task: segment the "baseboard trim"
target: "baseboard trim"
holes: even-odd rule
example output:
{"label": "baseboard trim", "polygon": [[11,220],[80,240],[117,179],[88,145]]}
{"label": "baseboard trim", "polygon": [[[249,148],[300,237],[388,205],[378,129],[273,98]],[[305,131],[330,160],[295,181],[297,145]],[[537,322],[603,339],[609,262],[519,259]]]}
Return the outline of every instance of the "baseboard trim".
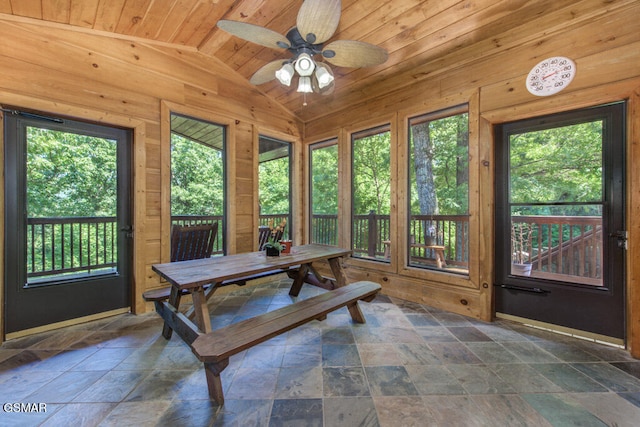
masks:
{"label": "baseboard trim", "polygon": [[14,332],[5,334],[5,340],[9,340],[19,338],[38,333],[45,332],[65,327],[79,324],[114,316],[121,314],[128,313],[131,311],[130,307],[124,307],[126,308],[117,309],[105,312],[93,314],[91,315],[67,320],[37,327]]}
{"label": "baseboard trim", "polygon": [[495,316],[498,318],[512,321],[526,325],[534,328],[541,329],[564,335],[570,336],[581,339],[595,342],[620,348],[626,348],[624,340],[621,339],[570,328],[529,319],[502,313],[495,312]]}

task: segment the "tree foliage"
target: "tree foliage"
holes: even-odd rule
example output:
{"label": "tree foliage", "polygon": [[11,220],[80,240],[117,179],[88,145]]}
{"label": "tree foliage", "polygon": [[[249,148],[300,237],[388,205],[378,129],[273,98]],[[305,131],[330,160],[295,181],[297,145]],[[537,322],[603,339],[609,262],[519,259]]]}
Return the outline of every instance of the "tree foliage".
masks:
{"label": "tree foliage", "polygon": [[289,176],[290,174],[290,164],[289,157],[283,157],[268,161],[261,162],[259,166],[259,193],[260,213],[264,215],[290,213],[290,204],[289,198],[290,190]]}
{"label": "tree foliage", "polygon": [[338,144],[312,150],[312,204],[313,214],[319,215],[338,214]]}
{"label": "tree foliage", "polygon": [[222,151],[204,145],[184,138],[172,133],[171,144],[171,209],[172,215],[223,215],[224,209],[224,157]]}
{"label": "tree foliage", "polygon": [[112,216],[116,216],[117,180],[117,142],[113,140],[28,126],[27,133],[27,216],[32,217]]}
{"label": "tree foliage", "polygon": [[[513,135],[510,139],[510,203],[553,203],[560,202],[599,203],[602,199],[603,180],[602,139],[602,121],[591,122]],[[538,214],[549,213],[547,209],[538,208]]]}
{"label": "tree foliage", "polygon": [[468,114],[464,113],[434,120],[418,120],[410,127],[410,181],[411,213],[425,215],[468,214]]}
{"label": "tree foliage", "polygon": [[365,214],[373,211],[381,215],[389,215],[391,195],[390,191],[391,181],[390,154],[390,132],[388,130],[353,140],[353,173],[352,171],[354,212],[356,215]]}

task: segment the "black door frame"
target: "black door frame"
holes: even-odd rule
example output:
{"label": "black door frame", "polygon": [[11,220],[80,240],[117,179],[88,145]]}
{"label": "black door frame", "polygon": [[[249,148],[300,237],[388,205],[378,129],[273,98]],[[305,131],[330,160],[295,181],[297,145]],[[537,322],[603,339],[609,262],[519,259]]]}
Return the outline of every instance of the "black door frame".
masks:
{"label": "black door frame", "polygon": [[[124,308],[131,307],[133,286],[132,239],[132,158],[133,138],[131,130],[117,127],[13,110],[5,115],[5,165],[5,252],[4,333],[8,334],[54,323]],[[117,215],[118,245],[118,261],[117,272],[78,280],[54,281],[52,286],[26,286],[25,247],[26,218],[22,209],[25,205],[26,175],[24,169],[26,162],[26,148],[19,145],[18,140],[24,141],[26,125],[52,130],[80,133],[107,139],[117,139],[118,187]],[[57,293],[64,295],[65,303],[52,304]],[[109,280],[118,280],[121,285],[115,292]],[[34,319],[37,312],[39,320]]]}
{"label": "black door frame", "polygon": [[[625,165],[626,103],[618,102],[610,104],[506,123],[495,126],[496,160],[496,194],[495,227],[496,233],[495,282],[495,311],[501,313],[624,340],[626,336],[626,285],[625,249],[618,247],[617,232],[625,230]],[[508,175],[509,171],[509,135],[584,122],[599,119],[604,119],[603,138],[603,260],[603,288],[511,275],[510,270],[511,251],[510,233],[500,233],[506,226],[510,212]],[[577,297],[586,297],[594,310],[590,311],[580,308]],[[550,304],[551,298],[564,305],[565,310],[559,310]],[[597,316],[593,313],[606,313],[607,317]],[[570,311],[572,318],[566,316]]]}

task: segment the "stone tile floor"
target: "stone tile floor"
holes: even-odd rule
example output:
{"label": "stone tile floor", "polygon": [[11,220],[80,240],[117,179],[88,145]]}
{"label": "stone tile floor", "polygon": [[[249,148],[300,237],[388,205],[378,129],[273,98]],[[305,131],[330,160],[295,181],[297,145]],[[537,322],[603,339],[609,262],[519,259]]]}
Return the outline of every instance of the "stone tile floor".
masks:
{"label": "stone tile floor", "polygon": [[[370,304],[361,303],[367,324],[352,324],[346,308],[333,313],[323,322],[312,322],[235,356],[223,374],[226,402],[223,408],[209,400],[202,365],[177,336],[166,342],[161,336],[161,320],[154,312],[139,316],[124,315],[6,342],[0,349],[0,426],[396,426],[640,426],[640,363],[623,350],[503,321],[485,323],[411,302],[380,296]],[[263,285],[242,287],[226,295],[216,296],[209,302],[214,328],[291,303],[288,279]],[[46,412],[11,412],[11,403],[46,403]],[[324,291],[306,284],[299,299]]]}

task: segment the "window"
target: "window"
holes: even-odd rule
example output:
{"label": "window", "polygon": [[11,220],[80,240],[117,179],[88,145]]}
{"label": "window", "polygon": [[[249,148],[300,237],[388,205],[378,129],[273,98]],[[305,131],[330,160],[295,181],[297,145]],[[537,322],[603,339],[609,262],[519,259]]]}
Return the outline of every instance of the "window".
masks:
{"label": "window", "polygon": [[272,224],[277,225],[286,219],[286,225],[284,230],[283,239],[291,239],[292,222],[291,211],[291,159],[291,143],[267,137],[260,135],[259,140],[259,222],[261,226]]}
{"label": "window", "polygon": [[468,273],[468,234],[469,226],[468,203],[469,196],[468,121],[467,107],[463,106],[409,119],[409,208],[408,240],[409,265],[422,268],[445,268],[452,272]]}
{"label": "window", "polygon": [[337,139],[318,143],[310,146],[310,198],[311,202],[310,211],[311,215],[310,236],[311,243],[323,244],[337,246],[338,242],[338,170],[338,150]]}
{"label": "window", "polygon": [[390,262],[385,255],[385,244],[390,238],[391,177],[390,152],[391,135],[389,124],[381,127],[360,132],[353,134],[351,139],[352,151],[352,240],[353,256],[385,262]]}
{"label": "window", "polygon": [[191,225],[218,222],[218,230],[213,252],[220,255],[224,253],[224,220],[226,203],[225,184],[225,136],[226,130],[224,126],[171,113],[171,208],[172,224],[182,224]]}

